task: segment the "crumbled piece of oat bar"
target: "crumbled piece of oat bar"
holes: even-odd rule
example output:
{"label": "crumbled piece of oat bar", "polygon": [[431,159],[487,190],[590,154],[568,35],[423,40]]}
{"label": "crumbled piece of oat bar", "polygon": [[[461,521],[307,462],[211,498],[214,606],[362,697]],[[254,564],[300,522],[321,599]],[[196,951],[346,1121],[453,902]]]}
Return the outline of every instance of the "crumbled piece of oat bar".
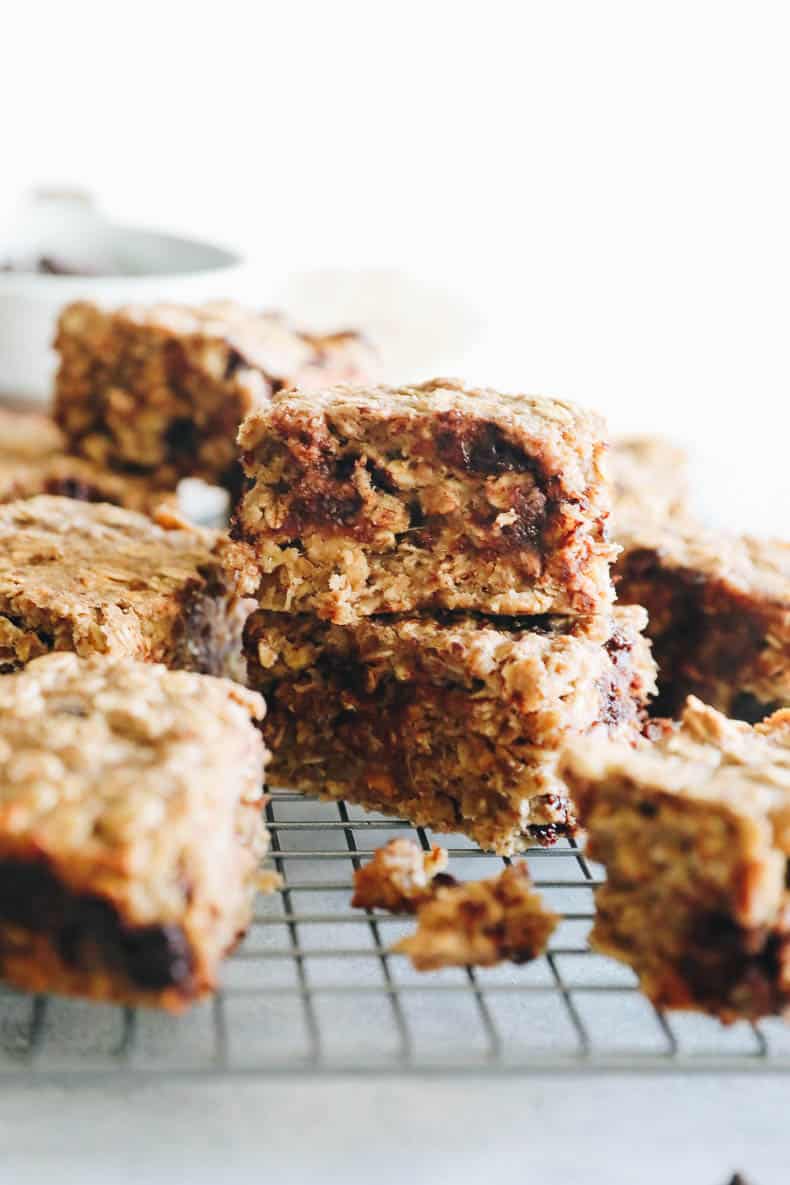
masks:
{"label": "crumbled piece of oat bar", "polygon": [[106,311],[84,301],[68,306],[61,315],[55,345],[60,357],[56,383],[54,412],[72,450],[103,466],[147,473],[163,488],[174,488],[181,477],[194,477],[234,487],[238,484],[236,434],[245,413],[267,404],[274,392],[292,384],[309,389],[319,384],[370,379],[377,369],[373,351],[353,332],[319,336],[296,329],[276,314],[258,314],[228,302],[192,308],[173,305],[138,306]]}
{"label": "crumbled piece of oat bar", "polygon": [[596,949],[632,965],[646,994],[660,1007],[703,1010],[728,1021],[784,1012],[790,1005],[790,896],[788,892],[788,857],[790,853],[790,711],[784,709],[755,727],[729,719],[690,697],[679,724],[666,724],[636,748],[598,738],[577,739],[569,745],[561,765],[588,834],[588,854],[606,866],[607,882],[596,895],[596,916],[591,939]]}
{"label": "crumbled piece of oat bar", "polygon": [[429,971],[448,966],[491,966],[504,961],[523,963],[536,958],[544,952],[560,918],[545,906],[540,895],[534,889],[525,863],[510,865],[497,877],[482,881],[437,888],[431,899],[417,909],[417,931],[397,943],[393,949],[408,956],[417,971]]}
{"label": "crumbled piece of oat bar", "polygon": [[647,698],[652,693],[655,668],[643,635],[644,611],[631,607],[597,618],[497,618],[460,614],[367,618],[352,626],[336,626],[307,615],[286,615],[261,609],[250,617],[243,633],[249,685],[265,695],[268,706],[264,737],[273,753],[271,775],[275,782],[331,798],[344,798],[440,831],[465,831],[481,845],[506,854],[535,842],[549,843],[574,827],[573,808],[556,773],[557,752],[570,734],[596,730],[631,737],[638,735]]}
{"label": "crumbled piece of oat bar", "polygon": [[660,437],[637,436],[615,440],[611,452],[611,469],[614,482],[613,532],[617,538],[616,524],[620,515],[639,515],[651,520],[664,520],[687,512],[689,499],[688,478],[688,458],[685,450]]}
{"label": "crumbled piece of oat bar", "polygon": [[228,555],[238,548],[218,533],[188,528],[180,520],[161,516],[156,522],[144,515],[111,506],[44,495],[0,506],[0,672],[8,672],[51,650],[72,650],[84,656],[94,653],[122,655],[211,674],[241,675],[241,630],[250,605],[239,582],[240,565],[228,563]]}
{"label": "crumbled piece of oat bar", "polygon": [[611,489],[603,467],[604,427],[598,416],[562,401],[467,388],[455,380],[436,379],[414,387],[337,387],[308,395],[289,392],[247,417],[238,436],[247,483],[233,530],[254,548],[261,573],[258,599],[261,607],[290,612],[309,610],[338,624],[348,624],[368,615],[438,608],[469,609],[493,614],[594,613],[606,609],[614,597],[608,569],[617,549],[606,539]]}
{"label": "crumbled piece of oat bar", "polygon": [[405,838],[395,838],[374,852],[372,859],[354,872],[354,893],[351,905],[358,908],[382,909],[398,913],[410,913],[434,895],[437,877],[447,866],[448,856],[446,850],[436,845],[427,853],[413,841]]}
{"label": "crumbled piece of oat bar", "polygon": [[261,814],[265,747],[254,723],[265,711],[260,697],[224,680],[103,655],[84,659],[65,653],[38,658],[19,673],[0,679],[0,977],[21,988],[178,1010],[215,988],[220,960],[248,928],[258,866],[268,841]]}
{"label": "crumbled piece of oat bar", "polygon": [[618,598],[622,603],[643,605],[649,613],[648,629],[659,671],[659,694],[653,708],[658,715],[676,715],[690,693],[728,714],[753,720],[790,703],[790,543],[710,532],[686,517],[668,523],[650,522],[642,516],[620,516],[616,529],[623,551],[615,567]]}

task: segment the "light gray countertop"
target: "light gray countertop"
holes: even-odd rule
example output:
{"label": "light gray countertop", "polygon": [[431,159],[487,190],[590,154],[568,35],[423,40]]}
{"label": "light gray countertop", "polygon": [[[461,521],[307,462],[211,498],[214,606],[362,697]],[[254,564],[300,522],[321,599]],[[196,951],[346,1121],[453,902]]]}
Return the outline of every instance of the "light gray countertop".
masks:
{"label": "light gray countertop", "polygon": [[81,1089],[46,1087],[5,1093],[0,1106],[1,1181],[22,1185],[49,1185],[53,1181],[83,1185],[171,1185],[175,1182],[290,1185],[398,1185],[405,1182],[456,1185],[489,1180],[516,1180],[543,1185],[723,1185],[737,1168],[751,1185],[786,1185],[788,1177],[790,1082],[766,1076],[685,1079],[620,1077],[402,1080],[357,1079],[209,1082]]}

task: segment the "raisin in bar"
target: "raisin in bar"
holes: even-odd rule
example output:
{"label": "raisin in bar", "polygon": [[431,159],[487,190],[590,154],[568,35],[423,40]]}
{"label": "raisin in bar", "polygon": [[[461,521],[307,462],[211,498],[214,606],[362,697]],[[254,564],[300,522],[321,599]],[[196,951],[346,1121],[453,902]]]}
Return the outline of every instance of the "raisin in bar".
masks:
{"label": "raisin in bar", "polygon": [[482,881],[437,888],[431,899],[418,907],[416,932],[397,943],[392,950],[408,956],[416,970],[428,971],[450,966],[491,966],[506,961],[525,963],[543,954],[560,918],[545,906],[539,894],[534,889],[525,863],[510,865],[497,877]]}
{"label": "raisin in bar", "polygon": [[250,606],[239,582],[240,564],[228,562],[228,553],[239,550],[219,533],[188,528],[179,520],[162,516],[156,523],[144,515],[111,506],[45,495],[0,506],[0,672],[8,672],[51,650],[72,650],[81,655],[104,653],[148,660],[211,674],[240,675],[242,625]]}
{"label": "raisin in bar", "polygon": [[224,680],[106,656],[84,659],[65,653],[38,658],[22,671],[0,679],[0,977],[21,988],[178,1010],[214,988],[220,961],[249,925],[257,868],[268,842],[261,812],[265,747],[254,723],[265,711],[260,697]]}
{"label": "raisin in bar", "polygon": [[689,501],[688,457],[683,449],[660,437],[639,436],[618,439],[614,442],[611,453],[611,468],[614,485],[613,533],[617,539],[616,522],[621,515],[639,515],[656,521],[687,513]]}
{"label": "raisin in bar", "polygon": [[413,841],[405,838],[396,838],[375,851],[373,858],[354,872],[354,893],[351,904],[355,908],[382,909],[397,913],[412,913],[422,904],[433,897],[438,883],[446,883],[452,879],[443,875],[448,861],[447,851],[437,845],[426,852]]}
{"label": "raisin in bar", "polygon": [[329,798],[344,798],[440,831],[465,831],[483,847],[509,854],[535,841],[549,843],[574,826],[573,808],[556,773],[557,752],[569,734],[598,729],[618,735],[636,736],[655,673],[648,645],[640,632],[645,612],[634,607],[603,618],[496,619],[460,614],[364,619],[355,626],[336,626],[307,615],[286,615],[260,609],[246,622],[244,640],[249,685],[263,693],[269,706],[263,734],[272,753],[271,780]]}
{"label": "raisin in bar", "polygon": [[596,613],[614,599],[608,568],[617,550],[606,539],[611,490],[603,469],[603,425],[597,416],[562,401],[469,389],[452,380],[434,380],[413,388],[340,387],[308,395],[288,392],[246,418],[238,436],[247,483],[233,531],[253,546],[261,572],[260,607],[291,612],[308,610],[341,625],[365,616],[427,608],[471,609],[493,614]]}
{"label": "raisin in bar", "polygon": [[55,344],[59,355],[54,411],[71,449],[104,466],[152,474],[158,486],[173,488],[181,477],[196,477],[233,487],[237,484],[236,433],[245,413],[268,403],[273,393],[287,385],[310,388],[319,384],[370,379],[377,369],[374,353],[354,332],[318,336],[295,329],[277,315],[254,313],[235,304],[223,303],[193,308],[171,305],[104,310],[80,301],[67,307],[61,315]]}
{"label": "raisin in bar", "polygon": [[676,715],[690,693],[728,714],[755,721],[776,708],[790,704],[790,543],[710,532],[686,517],[667,524],[638,518],[619,518],[616,531],[623,550],[615,568],[618,598],[623,603],[644,605],[649,615],[648,629],[659,670],[659,694],[653,709],[660,715]]}
{"label": "raisin in bar", "polygon": [[589,836],[589,855],[606,866],[607,882],[597,892],[592,942],[595,948],[633,966],[647,995],[660,1007],[703,1010],[728,1021],[782,1012],[790,1005],[790,897],[787,889],[790,848],[790,712],[784,709],[755,728],[728,719],[692,696],[679,723],[654,728],[654,741],[635,748],[590,737],[570,743],[561,764]]}

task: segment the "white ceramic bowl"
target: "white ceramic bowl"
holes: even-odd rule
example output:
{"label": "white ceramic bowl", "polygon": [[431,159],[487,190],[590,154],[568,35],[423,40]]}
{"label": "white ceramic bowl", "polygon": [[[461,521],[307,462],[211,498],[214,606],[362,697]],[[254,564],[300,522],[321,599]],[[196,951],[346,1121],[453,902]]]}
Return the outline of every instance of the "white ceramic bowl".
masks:
{"label": "white ceramic bowl", "polygon": [[[0,231],[0,265],[51,258],[77,268],[81,266],[105,273],[88,275],[40,274],[30,270],[0,271],[0,395],[19,401],[42,402],[50,397],[55,358],[51,347],[57,316],[62,307],[75,300],[90,300],[107,307],[161,301],[196,303],[216,299],[249,299],[252,294],[250,269],[241,255],[218,246],[154,231],[117,226],[104,220],[81,195],[55,195],[35,200]],[[254,292],[254,304],[265,304],[266,293]]]}

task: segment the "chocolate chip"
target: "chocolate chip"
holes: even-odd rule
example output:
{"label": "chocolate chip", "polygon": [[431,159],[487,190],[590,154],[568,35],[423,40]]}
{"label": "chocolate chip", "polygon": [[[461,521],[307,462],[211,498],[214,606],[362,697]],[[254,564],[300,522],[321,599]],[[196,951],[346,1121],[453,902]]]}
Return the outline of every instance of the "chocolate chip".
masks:
{"label": "chocolate chip", "polygon": [[144,989],[160,989],[170,986],[188,988],[192,977],[192,955],[186,935],[180,927],[172,925],[129,926],[121,917],[112,903],[96,895],[71,893],[41,861],[1,860],[0,865],[0,920],[33,932],[49,934],[62,960],[75,968],[92,969],[96,950],[109,968],[118,969],[136,985]]}
{"label": "chocolate chip", "polygon": [[640,803],[639,803],[637,808],[640,815],[646,818],[652,818],[656,817],[658,813],[658,809],[657,805],[651,802],[645,801]]}
{"label": "chocolate chip", "polygon": [[230,347],[228,353],[228,357],[223,376],[224,380],[230,380],[236,373],[239,369],[248,365],[247,361],[237,349]]}
{"label": "chocolate chip", "polygon": [[186,417],[174,419],[167,428],[165,435],[165,440],[170,453],[182,456],[196,456],[198,445],[198,433],[194,421]]}
{"label": "chocolate chip", "polygon": [[455,410],[451,410],[438,416],[439,426],[435,439],[437,451],[447,466],[467,472],[491,476],[509,472],[537,472],[537,462],[511,441],[499,425],[489,422],[481,423]]}

